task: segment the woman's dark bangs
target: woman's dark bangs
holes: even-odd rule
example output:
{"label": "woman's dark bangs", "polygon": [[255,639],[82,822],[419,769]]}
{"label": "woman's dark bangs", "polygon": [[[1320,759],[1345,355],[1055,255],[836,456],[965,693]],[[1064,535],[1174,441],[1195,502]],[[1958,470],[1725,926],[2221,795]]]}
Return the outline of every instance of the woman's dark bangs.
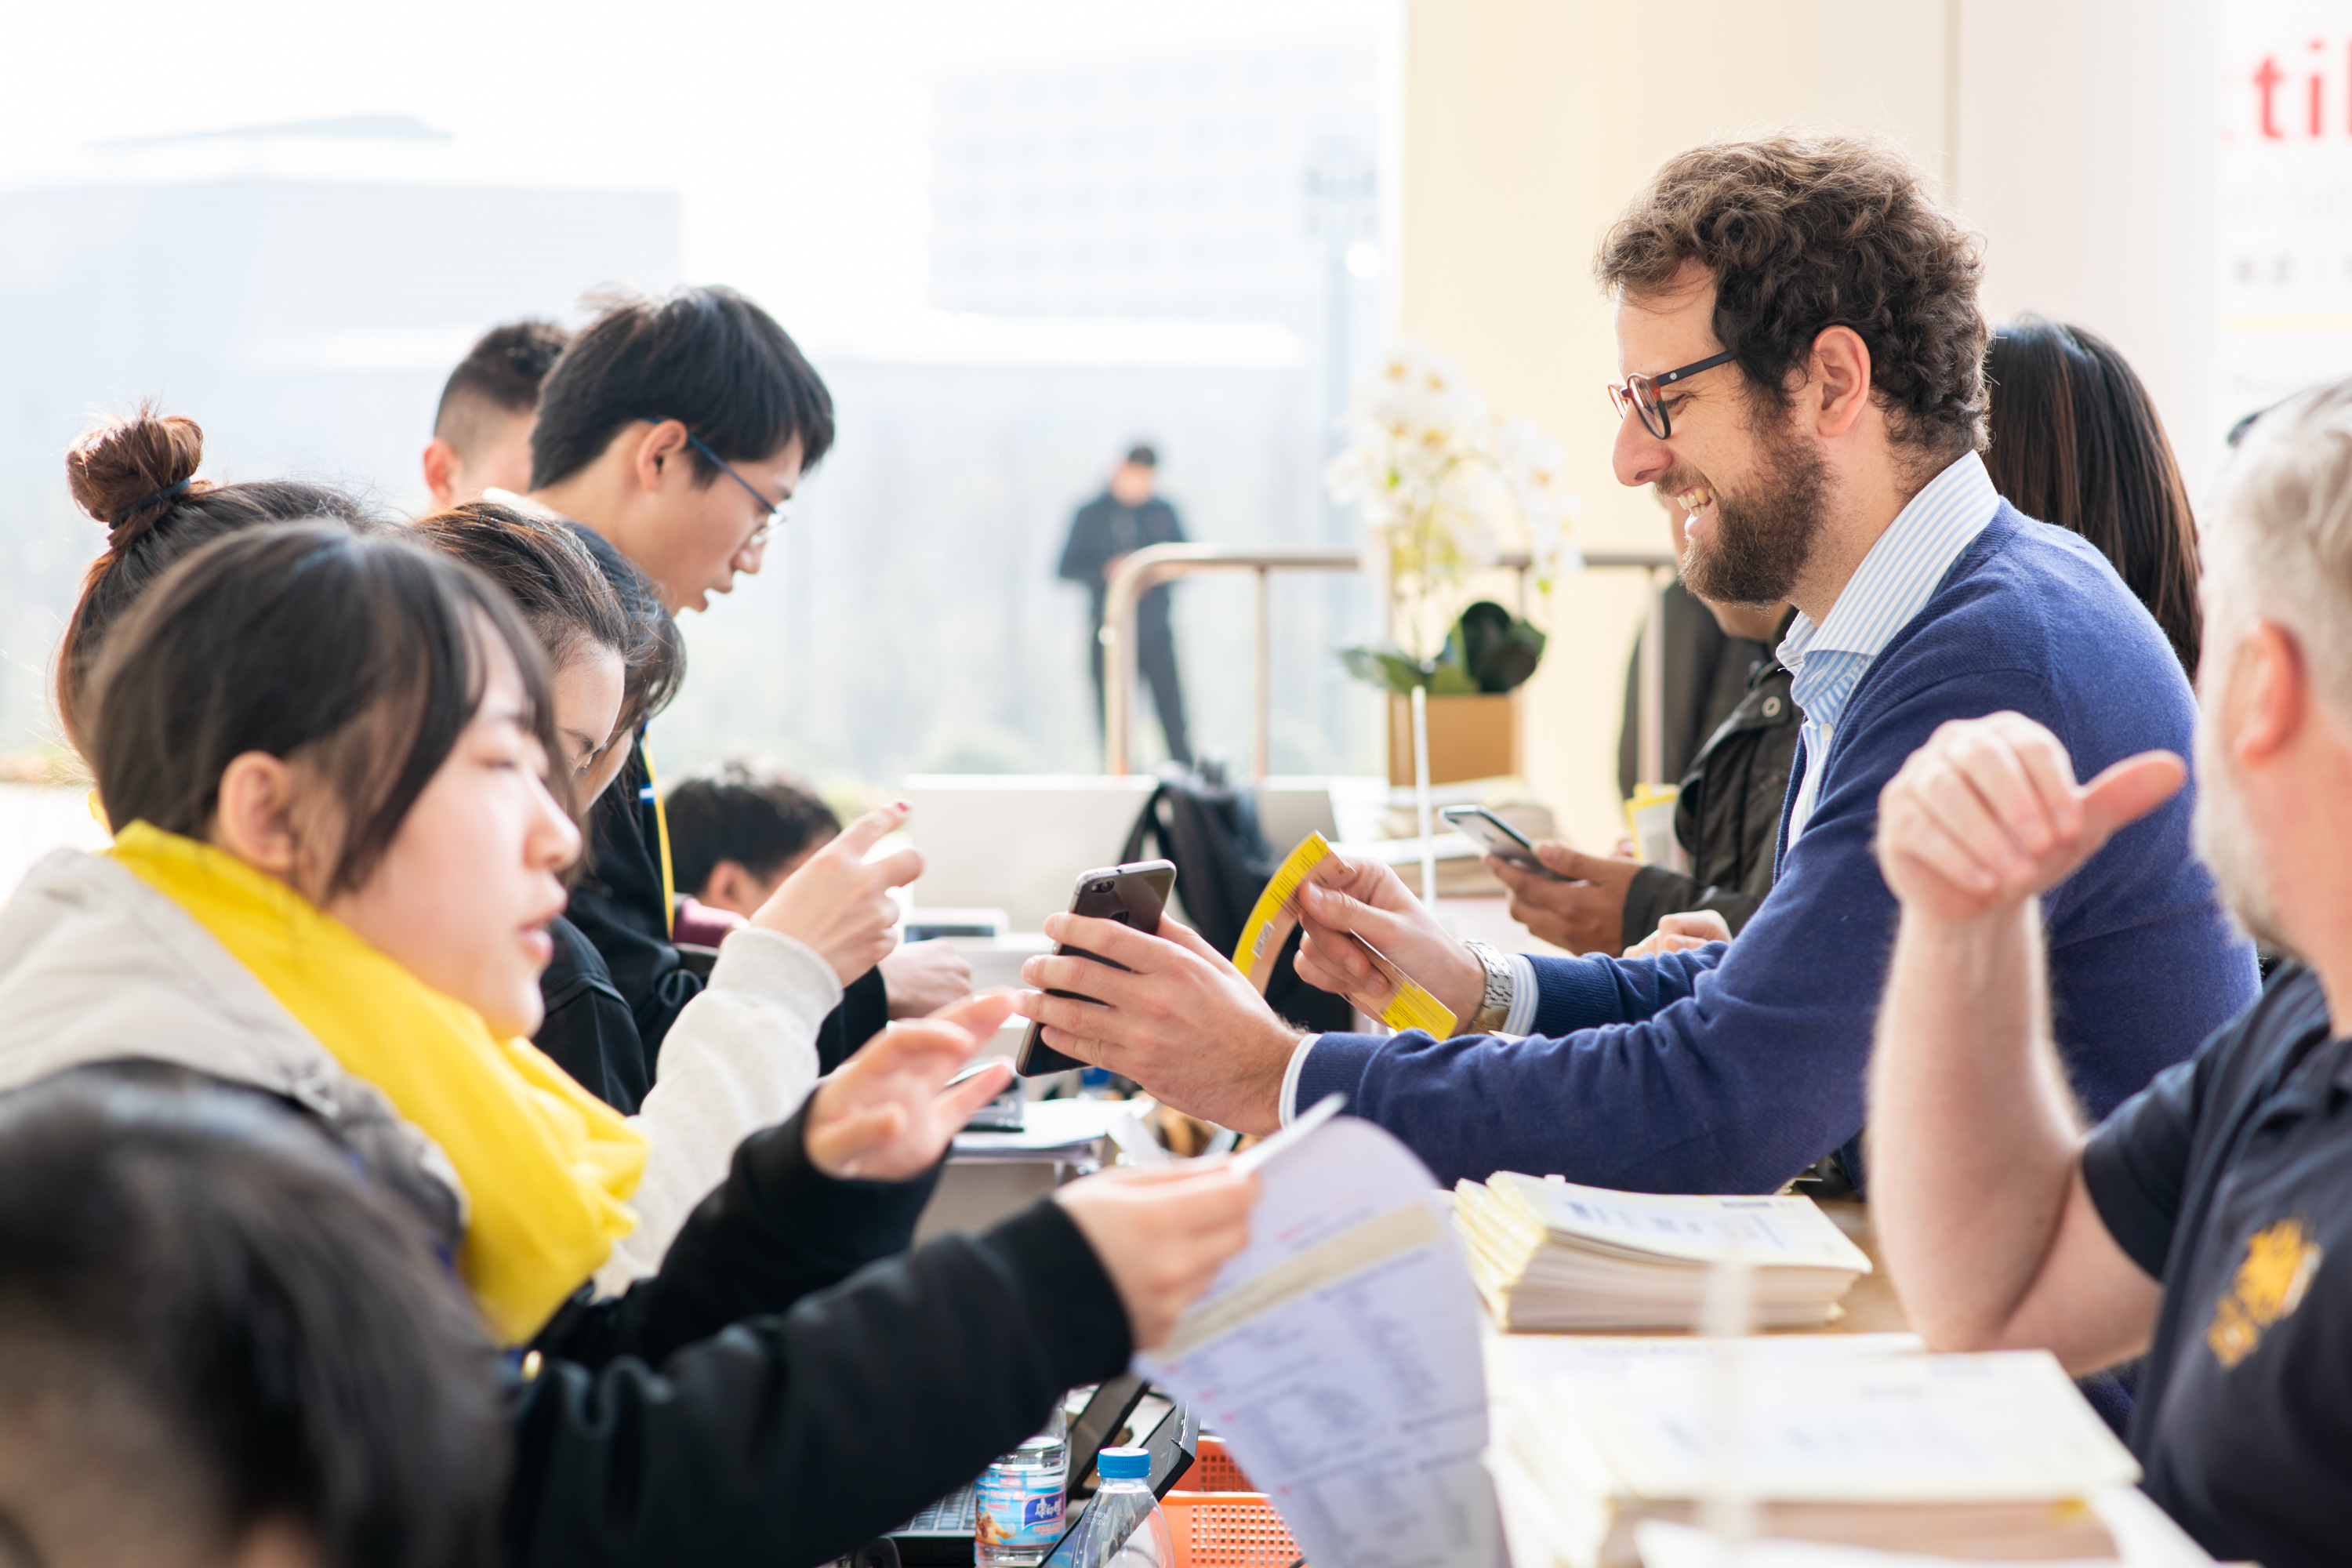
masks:
{"label": "woman's dark bangs", "polygon": [[[373,640],[371,713],[346,728],[352,745],[331,745],[340,757],[320,759],[350,812],[351,826],[329,884],[330,893],[361,886],[373,873],[406,817],[481,708],[490,668],[485,637],[495,637],[514,661],[524,691],[525,722],[551,759],[560,754],[553,720],[551,682],[537,639],[502,592],[470,568],[403,541],[362,541],[358,550],[384,557],[373,616],[379,631]],[[570,812],[570,782],[565,769],[550,766],[547,785]]]}

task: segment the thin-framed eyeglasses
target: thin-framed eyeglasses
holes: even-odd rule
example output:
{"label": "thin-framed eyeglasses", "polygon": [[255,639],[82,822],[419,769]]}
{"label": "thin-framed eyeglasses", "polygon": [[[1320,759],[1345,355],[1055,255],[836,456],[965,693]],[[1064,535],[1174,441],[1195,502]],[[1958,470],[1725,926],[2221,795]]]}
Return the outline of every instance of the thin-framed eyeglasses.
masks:
{"label": "thin-framed eyeglasses", "polygon": [[1621,422],[1630,409],[1638,413],[1645,428],[1659,441],[1670,438],[1671,424],[1660,395],[1660,389],[1701,372],[1734,361],[1736,354],[1727,351],[1659,374],[1631,374],[1623,384],[1610,384],[1606,389]]}
{"label": "thin-framed eyeglasses", "polygon": [[[786,521],[786,510],[791,497],[772,500],[720,457],[698,437],[688,430],[686,437],[697,451],[721,470],[757,500],[762,510],[762,519],[746,542],[745,549],[763,545],[773,530]],[[647,418],[644,422],[658,424],[662,422]]]}

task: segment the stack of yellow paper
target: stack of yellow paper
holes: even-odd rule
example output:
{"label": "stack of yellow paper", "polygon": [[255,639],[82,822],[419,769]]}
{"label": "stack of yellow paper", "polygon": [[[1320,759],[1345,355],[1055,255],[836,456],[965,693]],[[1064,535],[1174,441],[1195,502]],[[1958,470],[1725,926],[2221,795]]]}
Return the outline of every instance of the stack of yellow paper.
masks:
{"label": "stack of yellow paper", "polygon": [[1507,1330],[1690,1329],[1697,1325],[1710,1268],[1738,1257],[1752,1269],[1751,1320],[1759,1328],[1819,1326],[1835,1316],[1836,1304],[1860,1275],[1873,1271],[1869,1259],[1810,1199],[1795,1196],[1685,1196],[1622,1193],[1500,1172],[1484,1184],[1464,1181],[1456,1189],[1455,1222],[1469,1252],[1474,1278],[1496,1321]]}

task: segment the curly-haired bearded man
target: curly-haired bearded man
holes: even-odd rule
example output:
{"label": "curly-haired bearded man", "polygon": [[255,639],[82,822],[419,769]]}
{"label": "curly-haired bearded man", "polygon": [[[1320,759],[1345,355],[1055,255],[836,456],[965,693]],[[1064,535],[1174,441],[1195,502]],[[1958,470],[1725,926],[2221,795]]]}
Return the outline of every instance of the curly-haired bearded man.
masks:
{"label": "curly-haired bearded man", "polygon": [[[2097,552],[2074,534],[2025,518],[1999,498],[1979,458],[1986,407],[1978,248],[1899,155],[1869,142],[1781,138],[1703,146],[1670,160],[1602,240],[1595,270],[1616,307],[1619,480],[1654,489],[1690,515],[1684,574],[1695,594],[1737,604],[1788,600],[1801,611],[1780,651],[1805,721],[1782,823],[1777,885],[1736,942],[1637,960],[1530,958],[1477,951],[1449,934],[1384,866],[1350,864],[1307,893],[1300,973],[1377,1006],[1384,987],[1345,933],[1357,932],[1437,995],[1471,1032],[1442,1042],[1425,1034],[1304,1036],[1272,1014],[1229,964],[1171,921],[1158,936],[1063,916],[1048,931],[1134,973],[1061,956],[1030,960],[1022,1006],[1056,1047],[1137,1079],[1163,1101],[1243,1131],[1268,1131],[1329,1093],[1402,1137],[1446,1181],[1508,1169],[1642,1191],[1769,1191],[1837,1150],[1859,1182],[1864,1074],[1897,911],[1873,854],[1880,791],[1942,724],[2009,710],[2057,734],[2085,774],[2147,749],[2189,752],[2194,700],[2164,635]],[[2057,1041],[2075,1093],[2099,1116],[2179,1059],[2255,995],[2252,947],[2231,930],[2190,848],[2186,791],[2131,826],[2043,900]]]}

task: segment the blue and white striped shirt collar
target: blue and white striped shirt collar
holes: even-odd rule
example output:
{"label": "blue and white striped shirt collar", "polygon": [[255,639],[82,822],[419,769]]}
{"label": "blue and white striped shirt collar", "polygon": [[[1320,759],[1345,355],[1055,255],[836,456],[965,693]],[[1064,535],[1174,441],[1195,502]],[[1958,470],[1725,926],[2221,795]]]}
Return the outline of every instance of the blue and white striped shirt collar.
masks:
{"label": "blue and white striped shirt collar", "polygon": [[1835,650],[1874,658],[1891,638],[1923,609],[1950,567],[1996,514],[2000,500],[1979,457],[1971,451],[1948,466],[1912,498],[1866,554],[1823,622],[1816,623],[1801,610],[1777,651],[1780,660],[1797,679],[1793,692],[1801,709],[1813,712],[1802,691],[1802,665],[1809,652]]}
{"label": "blue and white striped shirt collar", "polygon": [[1846,702],[1886,643],[1923,610],[1951,566],[1997,513],[2000,500],[1979,457],[1972,451],[1948,466],[1910,500],[1867,553],[1822,623],[1799,612],[1776,652],[1792,675],[1790,693],[1803,717],[1805,772],[1797,781],[1789,832],[1791,842],[1811,816],[1827,746]]}

